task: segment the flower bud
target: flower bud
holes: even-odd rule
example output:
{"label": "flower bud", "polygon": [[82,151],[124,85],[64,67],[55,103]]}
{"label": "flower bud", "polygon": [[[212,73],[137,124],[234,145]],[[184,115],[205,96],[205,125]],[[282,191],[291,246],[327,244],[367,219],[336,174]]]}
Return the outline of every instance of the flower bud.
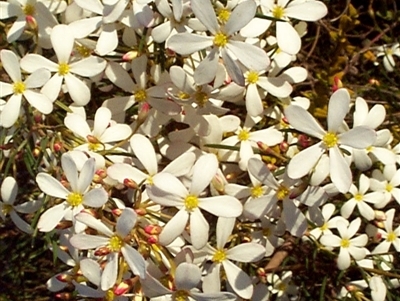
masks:
{"label": "flower bud", "polygon": [[131,61],[135,58],[137,57],[138,53],[137,51],[130,51],[126,53],[122,56],[122,60],[125,61]]}
{"label": "flower bud", "polygon": [[31,15],[26,15],[25,19],[27,24],[29,27],[30,28],[35,31],[37,30],[38,26],[36,19]]}
{"label": "flower bud", "polygon": [[54,142],[53,148],[55,152],[59,152],[61,151],[63,147],[63,143],[61,142],[56,142],[55,144]]}
{"label": "flower bud", "polygon": [[138,189],[139,188],[137,183],[134,180],[126,178],[125,180],[124,178],[123,184],[128,188],[134,189]]}
{"label": "flower bud", "polygon": [[157,235],[161,233],[162,229],[159,225],[148,225],[144,227],[144,231],[148,234],[155,235]]}

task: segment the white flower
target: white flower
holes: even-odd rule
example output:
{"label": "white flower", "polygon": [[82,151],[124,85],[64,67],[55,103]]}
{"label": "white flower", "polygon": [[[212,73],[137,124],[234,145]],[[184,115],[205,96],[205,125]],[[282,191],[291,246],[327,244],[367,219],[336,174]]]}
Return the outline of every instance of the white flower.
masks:
{"label": "white flower", "polygon": [[214,215],[221,217],[238,217],[242,212],[242,206],[238,199],[231,196],[224,195],[209,197],[202,197],[201,195],[204,190],[210,183],[217,172],[218,166],[218,161],[214,154],[208,154],[200,157],[195,164],[193,168],[193,172],[192,181],[188,190],[175,176],[165,172],[161,173],[153,177],[153,185],[147,189],[151,200],[163,206],[176,206],[179,210],[164,227],[159,237],[161,244],[165,245],[169,244],[184,231],[188,220],[190,220],[190,236],[192,245],[197,249],[200,249],[206,245],[208,239],[209,223],[204,217],[200,210],[201,209],[205,210]]}
{"label": "white flower", "polygon": [[383,170],[383,174],[380,170],[373,170],[370,186],[371,190],[378,192],[384,193],[384,200],[374,206],[377,208],[381,208],[385,207],[388,203],[394,199],[400,204],[400,169],[397,169],[396,164],[386,165]]}
{"label": "white flower", "polygon": [[323,221],[322,225],[310,231],[310,235],[311,235],[316,239],[317,239],[322,235],[332,234],[332,231],[329,229],[335,228],[338,220],[344,218],[340,216],[332,216],[334,213],[335,209],[335,205],[331,203],[327,203],[329,204],[325,204],[322,208],[322,213]]}
{"label": "white flower", "polygon": [[384,56],[383,61],[384,66],[387,72],[392,72],[394,71],[395,63],[394,56],[396,56],[400,57],[400,43],[396,43],[391,46],[385,45],[382,46],[377,49],[378,50],[377,57]]}
{"label": "white flower", "polygon": [[60,221],[64,218],[72,220],[77,229],[82,230],[80,225],[76,225],[74,216],[87,206],[97,208],[102,206],[108,200],[108,195],[104,188],[97,188],[89,189],[95,173],[95,160],[92,158],[88,159],[83,166],[79,174],[76,164],[70,155],[67,153],[61,157],[61,165],[67,179],[71,187],[71,191],[67,189],[57,180],[48,174],[41,172],[36,177],[36,181],[40,189],[46,194],[56,198],[65,199],[65,201],[54,206],[44,212],[41,216],[38,223],[38,229],[44,232],[48,232],[54,229]]}
{"label": "white flower", "polygon": [[347,269],[351,265],[351,260],[350,256],[357,260],[363,259],[366,255],[366,250],[364,247],[368,241],[368,237],[366,234],[362,234],[356,237],[352,238],[357,232],[361,224],[361,220],[362,219],[358,218],[354,220],[348,225],[348,220],[337,220],[337,229],[339,232],[340,237],[333,234],[325,234],[320,238],[320,242],[324,245],[328,247],[340,247],[339,255],[337,260],[338,268],[341,270]]}
{"label": "white flower", "polygon": [[400,252],[400,225],[395,229],[393,231],[393,221],[395,214],[396,210],[394,208],[387,211],[385,215],[386,215],[386,219],[383,223],[385,230],[379,228],[377,229],[378,233],[382,236],[383,241],[377,246],[375,248],[373,251],[374,254],[383,254],[388,252],[391,245],[393,245],[397,252]]}
{"label": "white flower", "polygon": [[353,183],[348,191],[354,196],[344,203],[344,204],[341,208],[341,215],[347,219],[351,215],[353,211],[355,206],[357,206],[359,212],[362,216],[368,220],[373,220],[375,217],[375,212],[367,203],[375,204],[381,202],[384,198],[383,194],[379,192],[375,192],[367,193],[370,186],[370,179],[363,174],[361,174],[359,180],[359,189]]}
{"label": "white flower", "polygon": [[74,44],[74,38],[72,33],[67,25],[61,24],[53,27],[51,34],[51,39],[52,45],[57,57],[58,63],[53,62],[46,58],[37,54],[29,54],[21,59],[21,67],[28,72],[33,72],[40,68],[45,68],[55,73],[51,78],[43,87],[41,91],[53,101],[58,97],[63,81],[64,81],[70,96],[74,103],[80,106],[86,105],[90,99],[90,90],[86,84],[75,76],[75,74],[85,77],[92,77],[98,74],[104,70],[106,63],[103,59],[94,56],[90,56],[78,61],[71,62],[71,55]]}
{"label": "white flower", "polygon": [[281,277],[274,273],[271,273],[267,275],[267,281],[270,285],[268,287],[269,291],[273,294],[277,294],[277,300],[292,300],[287,296],[290,295],[296,295],[298,290],[298,287],[291,283],[292,273],[291,271],[287,271],[283,273]]}
{"label": "white flower", "polygon": [[30,234],[34,233],[32,227],[21,218],[17,213],[17,212],[26,214],[35,212],[41,205],[43,201],[29,201],[19,205],[14,205],[17,196],[18,190],[18,185],[13,177],[7,177],[2,181],[1,188],[0,213],[0,217],[5,221],[7,215],[9,215],[14,224],[22,231]]}
{"label": "white flower", "polygon": [[203,283],[203,292],[219,292],[221,288],[220,272],[221,266],[223,267],[228,281],[234,292],[244,299],[250,299],[253,294],[253,287],[251,278],[240,268],[232,262],[254,262],[262,259],[265,254],[265,248],[260,244],[253,242],[245,243],[237,245],[231,248],[225,248],[225,246],[228,241],[235,224],[235,218],[219,218],[216,227],[216,249],[208,243],[204,249],[203,249],[208,255],[213,262],[211,266],[207,269],[207,273],[204,278]]}
{"label": "white flower", "polygon": [[191,7],[195,15],[213,36],[198,35],[189,33],[179,33],[171,37],[167,42],[167,47],[178,53],[184,55],[188,55],[206,48],[212,47],[209,53],[201,62],[194,72],[194,76],[195,82],[199,85],[211,82],[215,77],[217,70],[219,55],[222,56],[225,66],[232,80],[241,85],[244,85],[244,78],[241,70],[235,60],[236,59],[247,68],[254,70],[265,70],[268,66],[270,61],[268,55],[259,47],[234,39],[234,34],[244,26],[254,17],[256,10],[256,3],[252,0],[244,1],[237,5],[230,15],[229,20],[222,26],[219,25],[215,12],[210,0],[191,0]]}
{"label": "white flower", "polygon": [[141,254],[128,243],[125,241],[132,230],[136,226],[137,215],[132,208],[124,208],[117,221],[114,232],[102,222],[86,212],[82,212],[76,215],[77,220],[98,231],[99,235],[78,234],[73,236],[70,241],[73,246],[79,249],[84,250],[95,249],[100,247],[104,247],[108,250],[108,254],[106,255],[107,263],[103,271],[101,279],[101,289],[105,291],[112,287],[115,283],[117,279],[119,267],[119,262],[120,253],[122,253],[123,258],[134,274],[144,278],[146,270],[146,264],[144,259]]}
{"label": "white flower", "polygon": [[292,158],[287,167],[289,176],[296,179],[302,177],[311,171],[325,152],[329,151],[329,164],[331,180],[341,193],[346,193],[350,187],[352,182],[352,176],[350,168],[339,148],[340,145],[346,145],[355,148],[365,148],[371,145],[376,139],[376,135],[372,129],[362,126],[355,127],[348,131],[342,133],[338,132],[349,109],[350,96],[346,89],[338,89],[330,98],[327,117],[328,131],[324,130],[311,114],[299,106],[295,105],[288,106],[285,110],[285,114],[291,126],[298,130],[316,138],[321,139],[321,141],[303,150]]}
{"label": "white flower", "polygon": [[13,82],[13,84],[2,82],[0,82],[0,97],[4,97],[12,94],[3,107],[0,113],[0,124],[8,129],[10,127],[15,123],[19,116],[22,99],[22,96],[34,107],[42,113],[47,114],[51,113],[53,109],[53,104],[46,96],[33,90],[34,88],[38,88],[44,85],[50,77],[50,73],[45,69],[38,69],[23,81],[22,80],[19,60],[15,53],[9,50],[2,49],[0,53],[0,56],[3,67]]}

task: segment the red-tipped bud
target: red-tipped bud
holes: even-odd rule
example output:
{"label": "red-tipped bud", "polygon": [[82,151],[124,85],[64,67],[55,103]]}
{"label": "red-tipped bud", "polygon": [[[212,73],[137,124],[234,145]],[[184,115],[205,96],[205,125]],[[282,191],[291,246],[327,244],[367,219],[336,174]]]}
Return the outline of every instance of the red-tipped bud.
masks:
{"label": "red-tipped bud", "polygon": [[159,241],[159,236],[157,235],[151,235],[147,238],[147,242],[150,244],[157,244]]}
{"label": "red-tipped bud", "polygon": [[282,153],[286,153],[287,152],[289,148],[289,144],[285,141],[283,141],[283,142],[279,144],[279,148]]}
{"label": "red-tipped bud", "polygon": [[35,158],[39,157],[39,156],[41,152],[42,151],[38,148],[34,148],[32,152],[32,154]]}
{"label": "red-tipped bud", "polygon": [[137,215],[142,216],[146,215],[147,212],[145,208],[136,208],[138,209],[134,209],[137,214]]}
{"label": "red-tipped bud", "polygon": [[335,76],[333,80],[334,82],[332,86],[332,91],[334,92],[340,88],[344,87],[343,86],[343,84],[339,77]]}
{"label": "red-tipped bud", "polygon": [[368,81],[370,85],[376,86],[380,86],[380,84],[379,80],[372,78]]}
{"label": "red-tipped bud", "polygon": [[175,57],[176,55],[176,53],[172,50],[169,48],[168,47],[165,51],[165,54],[169,57]]}
{"label": "red-tipped bud", "polygon": [[61,151],[63,147],[63,143],[61,142],[56,142],[55,144],[54,142],[53,148],[55,152],[59,152]]}
{"label": "red-tipped bud", "polygon": [[101,142],[94,136],[92,135],[87,135],[87,137],[86,137],[88,142],[93,144],[97,144]]}
{"label": "red-tipped bud", "polygon": [[262,142],[261,141],[257,141],[257,145],[260,150],[264,152],[267,152],[269,148],[269,146]]}
{"label": "red-tipped bud", "polygon": [[66,283],[71,281],[71,276],[67,274],[63,273],[56,275],[56,277],[55,277],[58,281]]}
{"label": "red-tipped bud", "polygon": [[33,30],[37,30],[38,26],[36,19],[31,15],[27,15],[25,18],[28,26]]}
{"label": "red-tipped bud", "polygon": [[115,288],[113,292],[114,292],[115,295],[120,296],[128,292],[131,288],[130,281],[126,281],[119,283]]}
{"label": "red-tipped bud", "polygon": [[306,136],[308,135],[301,134],[298,136],[298,140],[297,144],[302,148],[307,148],[311,145],[311,141],[310,137]]}
{"label": "red-tipped bud", "polygon": [[386,216],[385,212],[384,212],[381,210],[374,210],[375,216],[375,220],[379,222],[385,221],[386,220]]}
{"label": "red-tipped bud", "polygon": [[105,169],[100,169],[96,170],[95,174],[99,176],[103,179],[107,177],[107,173]]}
{"label": "red-tipped bud", "polygon": [[123,210],[118,208],[112,210],[112,214],[116,216],[120,216],[121,215]]}
{"label": "red-tipped bud", "polygon": [[126,178],[125,180],[124,178],[123,184],[127,187],[133,189],[137,189],[139,188],[137,183],[134,180]]}
{"label": "red-tipped bud", "polygon": [[137,124],[139,125],[144,123],[144,122],[147,118],[149,112],[151,108],[151,106],[146,102],[144,103],[143,103],[138,114],[137,120]]}
{"label": "red-tipped bud", "polygon": [[35,111],[33,116],[34,118],[35,123],[41,123],[43,120],[43,116],[39,111]]}
{"label": "red-tipped bud", "polygon": [[55,297],[58,299],[67,301],[69,300],[73,300],[74,296],[73,298],[73,294],[69,293],[58,293],[54,295],[56,296]]}
{"label": "red-tipped bud", "polygon": [[122,60],[125,61],[130,61],[137,57],[138,53],[137,51],[130,51],[126,53],[122,56]]}
{"label": "red-tipped bud", "polygon": [[107,247],[101,247],[97,249],[94,253],[95,256],[104,256],[109,254],[110,252],[109,248]]}
{"label": "red-tipped bud", "polygon": [[144,227],[144,231],[148,234],[157,235],[161,233],[162,229],[159,225],[148,225]]}

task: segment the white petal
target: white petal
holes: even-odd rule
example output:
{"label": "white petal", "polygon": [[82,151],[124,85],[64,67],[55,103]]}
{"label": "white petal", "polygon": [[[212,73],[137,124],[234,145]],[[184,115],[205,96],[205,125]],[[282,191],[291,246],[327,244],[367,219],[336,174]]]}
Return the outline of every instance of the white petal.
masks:
{"label": "white petal", "polygon": [[244,271],[228,260],[222,261],[222,263],[228,280],[234,291],[241,297],[245,299],[250,299],[253,293],[253,287],[252,282],[250,278]]}
{"label": "white petal", "polygon": [[104,133],[100,137],[102,142],[105,143],[120,141],[125,139],[129,137],[132,132],[132,129],[126,124],[115,124],[110,127],[106,128]]}
{"label": "white petal", "polygon": [[84,77],[92,77],[99,74],[100,73],[104,70],[106,66],[106,62],[104,59],[94,56],[90,56],[88,57],[78,61],[71,64],[70,65],[70,72],[77,74]]}
{"label": "white petal", "polygon": [[214,47],[208,54],[200,63],[196,69],[193,77],[197,85],[201,85],[206,84],[214,80],[215,77],[217,72],[218,62],[219,56],[219,52],[218,48]]}
{"label": "white petal", "polygon": [[0,57],[3,67],[14,83],[16,82],[20,82],[21,80],[21,74],[18,57],[17,57],[15,53],[9,50],[3,49],[0,53]]}
{"label": "white petal", "polygon": [[232,232],[236,219],[234,218],[228,218],[220,217],[217,222],[216,231],[217,235],[216,246],[219,249],[223,249],[228,239]]}
{"label": "white petal", "polygon": [[46,173],[40,172],[36,177],[36,181],[39,187],[42,191],[48,195],[58,198],[66,199],[66,198],[70,192],[70,191],[65,188],[60,182],[48,174]]}
{"label": "white petal", "polygon": [[178,211],[176,215],[165,225],[160,235],[159,236],[159,240],[162,245],[167,245],[169,244],[177,237],[183,232],[186,226],[189,216],[188,212],[183,208],[182,209]]}
{"label": "white petal", "polygon": [[127,244],[125,244],[121,249],[121,251],[123,255],[125,260],[134,274],[139,276],[141,279],[145,278],[146,268],[146,263],[143,257],[138,251]]}
{"label": "white petal", "polygon": [[245,98],[247,112],[252,116],[258,116],[262,114],[264,110],[261,98],[257,88],[256,84],[251,84],[247,86],[246,100]]}
{"label": "white petal", "polygon": [[190,290],[197,286],[201,279],[201,271],[196,265],[191,263],[184,262],[180,264],[179,264],[175,272],[175,284],[177,289],[180,290]]}
{"label": "white petal", "polygon": [[174,176],[168,173],[160,173],[153,177],[153,179],[154,187],[158,189],[167,193],[168,194],[172,194],[178,197],[179,198],[183,199],[189,194],[186,188],[179,179],[178,179]]}
{"label": "white petal", "polygon": [[27,223],[13,210],[10,213],[10,217],[14,224],[22,231],[26,233],[31,234],[33,233],[33,230],[31,226]]}
{"label": "white petal", "polygon": [[109,62],[109,63],[105,71],[105,73],[109,80],[117,86],[122,89],[126,92],[130,92],[131,94],[134,89],[134,83],[130,75],[124,70],[120,64],[113,62]]}
{"label": "white petal", "polygon": [[22,96],[21,94],[13,94],[8,100],[4,106],[0,114],[0,123],[4,128],[8,128],[14,125],[14,124],[17,120],[20,113],[20,111]]}
{"label": "white petal", "polygon": [[2,201],[6,204],[13,205],[17,195],[18,191],[18,186],[14,178],[9,176],[3,180],[3,181],[1,185],[1,197]]}
{"label": "white petal", "polygon": [[228,21],[225,25],[225,30],[227,35],[230,36],[241,29],[251,21],[254,17],[256,12],[257,6],[254,1],[245,1],[238,4],[235,8],[231,13],[229,17]]}
{"label": "white petal", "polygon": [[91,207],[98,208],[102,206],[106,203],[108,199],[108,195],[106,191],[101,187],[102,188],[96,188],[92,189],[87,193],[84,196],[83,201],[83,205]]}
{"label": "white petal", "polygon": [[58,64],[55,63],[40,55],[36,54],[29,54],[22,58],[20,62],[21,68],[30,73],[32,73],[37,70],[41,68],[44,68],[52,72],[54,72],[58,71]]}
{"label": "white petal", "polygon": [[91,158],[87,159],[83,166],[81,171],[80,171],[78,183],[77,191],[81,193],[84,193],[89,187],[92,182],[94,174],[95,174],[95,165],[96,163],[94,158]]}
{"label": "white petal", "polygon": [[287,172],[289,177],[294,179],[298,179],[309,173],[314,167],[317,163],[320,158],[325,151],[326,150],[322,147],[322,143],[318,143],[314,145],[305,149],[298,153],[291,159],[287,168]]}
{"label": "white petal", "polygon": [[60,74],[56,73],[46,83],[42,88],[40,92],[47,96],[50,100],[50,101],[54,102],[57,98],[61,89],[61,87],[64,77],[59,75]]}
{"label": "white petal", "polygon": [[25,27],[27,24],[26,20],[24,16],[18,16],[18,17],[14,22],[9,30],[8,29],[7,36],[7,42],[11,43],[15,41],[21,36],[25,29]]}
{"label": "white petal", "polygon": [[241,69],[236,60],[230,56],[227,50],[228,49],[223,48],[222,50],[221,48],[221,54],[226,70],[228,74],[231,78],[233,82],[240,86],[244,86],[245,85],[245,81],[242,70]]}
{"label": "white petal", "polygon": [[65,83],[68,89],[69,94],[72,99],[76,105],[80,106],[84,106],[85,105],[89,102],[91,94],[89,89],[88,86],[75,76],[70,73],[69,73],[64,77],[65,79]]}
{"label": "white petal", "polygon": [[332,182],[338,189],[342,193],[346,193],[348,192],[352,182],[352,176],[350,168],[348,164],[337,146],[336,146],[329,149],[330,163],[330,175]]}
{"label": "white petal", "polygon": [[307,111],[301,107],[296,105],[291,105],[286,107],[284,111],[285,115],[291,126],[292,126],[297,130],[320,139],[325,135],[325,131],[312,115]]}
{"label": "white petal", "polygon": [[191,194],[196,196],[200,194],[210,183],[214,176],[216,175],[218,167],[218,160],[214,154],[208,154],[200,157],[195,164],[193,170],[193,176],[191,186],[189,190]]}
{"label": "white petal", "polygon": [[298,1],[300,3],[295,5],[290,5],[285,8],[285,13],[288,17],[300,20],[313,22],[318,20],[324,17],[328,13],[327,8],[325,4],[319,1],[302,2]]}
{"label": "white petal", "polygon": [[257,83],[260,86],[264,89],[269,93],[276,97],[283,98],[288,97],[291,93],[293,89],[289,82],[281,78],[274,78],[260,77]]}
{"label": "white petal", "polygon": [[342,124],[345,117],[349,111],[350,97],[349,93],[346,88],[341,88],[334,92],[331,96],[329,101],[328,112],[327,123],[328,121],[328,130],[332,132],[337,132],[338,129]]}
{"label": "white petal", "polygon": [[261,245],[257,243],[251,242],[247,243],[243,243],[232,248],[227,251],[227,258],[234,261],[245,262],[255,262],[262,259],[264,257],[265,253],[265,248]]}
{"label": "white petal", "polygon": [[101,279],[101,290],[106,291],[112,287],[115,283],[117,279],[118,273],[118,254],[117,252],[113,252],[107,255],[107,263],[103,271]]}
{"label": "white petal", "polygon": [[117,31],[115,27],[115,24],[111,23],[113,24],[103,24],[101,33],[100,34],[99,38],[96,45],[96,50],[99,54],[99,55],[103,56],[115,50],[118,45],[118,38]]}
{"label": "white petal", "polygon": [[203,248],[206,244],[208,240],[209,232],[209,225],[208,223],[201,212],[198,208],[195,208],[192,213],[191,211],[190,218],[190,235],[192,244],[194,248],[198,249],[198,250]]}
{"label": "white petal", "polygon": [[37,88],[43,86],[50,78],[50,71],[44,68],[40,68],[42,69],[38,69],[28,76],[24,82],[26,86],[26,88]]}
{"label": "white petal", "polygon": [[80,234],[76,234],[71,237],[70,242],[72,246],[76,248],[81,250],[94,249],[101,246],[105,246],[108,244],[109,240],[108,238],[101,236],[94,235]]}
{"label": "white petal", "polygon": [[219,28],[217,20],[214,9],[212,6],[210,1],[206,0],[207,1],[201,0],[191,0],[191,8],[195,15],[199,20],[213,35],[217,33]]}
{"label": "white petal", "polygon": [[128,235],[135,225],[136,223],[137,218],[137,214],[135,212],[132,208],[125,208],[122,212],[120,216],[117,221],[116,230],[117,233],[123,238],[124,238]]}
{"label": "white petal", "polygon": [[286,230],[290,232],[291,234],[295,236],[300,237],[304,234],[307,229],[307,221],[304,215],[300,210],[293,202],[292,200],[285,200],[284,203],[283,218],[286,225]]}
{"label": "white petal", "polygon": [[297,32],[290,23],[291,22],[276,22],[277,42],[280,49],[285,52],[289,54],[293,55],[297,54],[300,50],[301,46],[301,40],[298,33]]}
{"label": "white petal", "polygon": [[49,232],[53,230],[61,220],[64,216],[66,212],[68,209],[68,205],[64,202],[62,203],[57,205],[49,209],[42,214],[38,222],[37,228],[42,232]]}
{"label": "white petal", "polygon": [[73,48],[74,42],[74,37],[69,27],[65,24],[61,24],[56,26],[52,29],[51,36],[50,35],[53,48],[57,56],[59,63],[68,63]]}
{"label": "white petal", "polygon": [[199,198],[199,206],[200,208],[220,217],[236,217],[240,215],[243,211],[243,207],[239,200],[234,197],[226,195],[222,195],[220,196],[216,196],[204,198]]}
{"label": "white petal", "polygon": [[78,189],[78,171],[75,163],[71,156],[69,156],[67,152],[66,155],[65,153],[61,158],[61,162],[63,170],[67,179],[70,183],[72,191],[75,192],[83,192]]}
{"label": "white petal", "polygon": [[150,175],[154,175],[158,172],[158,167],[156,155],[154,148],[149,139],[143,135],[139,134],[134,134],[130,140],[130,144],[133,151],[136,156],[146,169]]}
{"label": "white petal", "polygon": [[[75,216],[76,220],[83,223],[89,227],[92,228],[105,235],[111,237],[114,233],[103,223],[101,221],[90,214],[85,212],[80,212]],[[108,241],[108,238],[101,237],[103,242],[104,240]]]}
{"label": "white petal", "polygon": [[166,47],[182,55],[188,55],[213,45],[213,41],[211,37],[202,36],[189,33],[180,33],[172,36],[167,42]]}
{"label": "white petal", "polygon": [[101,270],[100,266],[95,260],[87,258],[83,258],[79,263],[81,270],[83,274],[89,281],[97,286],[100,285],[101,277]]}
{"label": "white petal", "polygon": [[76,39],[81,39],[87,36],[91,33],[93,32],[101,26],[102,22],[102,18],[103,17],[99,16],[97,17],[93,17],[77,20],[73,22],[68,25],[73,34]]}
{"label": "white petal", "polygon": [[337,141],[341,144],[350,146],[359,149],[367,148],[373,144],[376,138],[376,132],[371,129],[365,126],[357,126],[350,130],[339,135],[338,136],[339,140]]}
{"label": "white petal", "polygon": [[265,70],[270,65],[270,61],[269,57],[265,51],[258,47],[254,45],[239,41],[230,40],[226,47],[234,54],[241,63],[249,69],[257,71]]}
{"label": "white petal", "polygon": [[347,269],[350,265],[350,256],[347,250],[348,249],[341,248],[339,254],[337,262],[338,266],[339,269],[342,270]]}

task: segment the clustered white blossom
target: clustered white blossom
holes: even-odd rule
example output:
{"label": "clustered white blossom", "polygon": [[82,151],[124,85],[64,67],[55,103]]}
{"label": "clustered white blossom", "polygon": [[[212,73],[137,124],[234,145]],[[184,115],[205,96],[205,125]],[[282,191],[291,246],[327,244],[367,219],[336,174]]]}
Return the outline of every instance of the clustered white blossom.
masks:
{"label": "clustered white blossom", "polygon": [[[26,233],[51,231],[59,236],[56,255],[72,268],[56,275],[46,283],[50,291],[61,292],[68,284],[79,297],[103,298],[107,300],[214,300],[269,300],[290,300],[298,294],[294,272],[270,273],[264,278],[254,267],[263,268],[288,235],[314,242],[337,259],[337,268],[343,270],[369,259],[373,267],[382,255],[400,252],[400,226],[393,225],[400,203],[400,145],[392,146],[392,133],[380,127],[386,116],[385,108],[379,104],[370,108],[362,97],[353,97],[344,87],[332,93],[328,105],[326,126],[321,125],[308,111],[309,99],[293,96],[293,84],[306,80],[307,70],[290,66],[301,48],[301,37],[306,33],[306,22],[318,21],[327,14],[327,7],[321,1],[289,0],[234,0],[222,1],[200,0],[77,0],[71,1],[9,0],[0,2],[0,20],[10,24],[7,34],[8,43],[31,38],[37,46],[24,53],[3,49],[0,53],[2,65],[10,80],[0,84],[0,124],[7,144],[30,116],[35,116],[37,146],[43,155],[35,183],[42,194],[18,204],[18,188],[16,180],[8,175],[1,180],[0,216],[3,220],[9,215],[18,228]],[[376,274],[370,268],[367,280],[353,281],[337,289],[338,298],[369,288],[373,301],[384,300],[387,287],[399,287],[399,281]],[[391,72],[395,66],[393,55],[400,55],[398,44],[380,49],[385,68]],[[35,213],[41,208],[37,224],[30,225],[19,216]],[[347,200],[341,207],[335,200],[340,195]],[[386,261],[387,270],[391,269],[393,256]],[[247,228],[247,237],[240,236],[239,230]],[[301,143],[306,134],[312,145]],[[4,157],[10,157],[10,150],[3,150]],[[40,141],[49,138],[44,148]],[[234,115],[241,110],[247,114]]]}

